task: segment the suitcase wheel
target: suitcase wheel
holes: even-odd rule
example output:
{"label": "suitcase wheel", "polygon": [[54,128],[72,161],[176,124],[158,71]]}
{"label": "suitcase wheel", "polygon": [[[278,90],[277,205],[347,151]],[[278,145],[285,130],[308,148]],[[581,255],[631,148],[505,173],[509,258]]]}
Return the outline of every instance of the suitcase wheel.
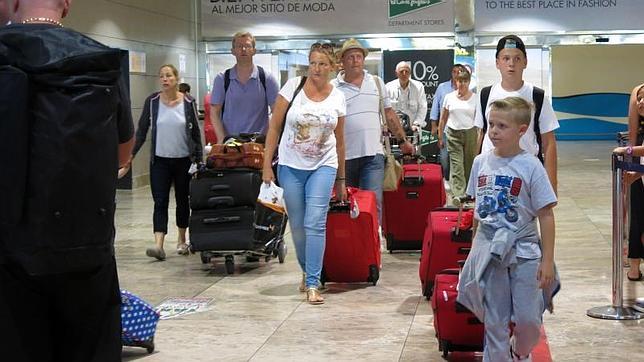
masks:
{"label": "suitcase wheel", "polygon": [[201,261],[203,264],[207,264],[209,263],[211,258],[209,254],[208,256],[208,253],[202,251],[200,254]]}
{"label": "suitcase wheel", "polygon": [[326,277],[324,268],[323,268],[320,274],[320,283],[323,287],[324,286],[327,280],[327,277]]}
{"label": "suitcase wheel", "polygon": [[372,264],[372,265],[369,266],[369,276],[367,281],[372,283],[374,286],[376,285],[379,278],[379,270],[378,266]]}
{"label": "suitcase wheel", "polygon": [[439,351],[442,351],[442,355],[444,359],[447,359],[449,352],[449,342],[445,340],[441,340],[439,344]]}
{"label": "suitcase wheel", "polygon": [[154,352],[155,348],[154,340],[153,337],[150,341],[146,342],[143,343],[143,347],[147,349],[145,350],[149,353],[147,354],[151,354]]}
{"label": "suitcase wheel", "polygon": [[426,300],[430,300],[432,296],[433,292],[433,283],[428,281],[423,292],[423,294],[426,298]]}
{"label": "suitcase wheel", "polygon": [[233,274],[234,272],[234,259],[233,255],[226,255],[225,258],[225,266],[227,274]]}
{"label": "suitcase wheel", "polygon": [[278,260],[280,264],[284,263],[287,252],[287,247],[286,243],[282,240],[283,241],[280,241],[277,248],[277,252]]}

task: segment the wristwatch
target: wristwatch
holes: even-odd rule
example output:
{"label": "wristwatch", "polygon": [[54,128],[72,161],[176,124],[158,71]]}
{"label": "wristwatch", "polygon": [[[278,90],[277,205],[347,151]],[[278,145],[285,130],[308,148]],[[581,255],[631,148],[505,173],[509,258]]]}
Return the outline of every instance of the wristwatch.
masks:
{"label": "wristwatch", "polygon": [[626,155],[631,156],[632,156],[633,152],[633,146],[630,145],[626,147]]}

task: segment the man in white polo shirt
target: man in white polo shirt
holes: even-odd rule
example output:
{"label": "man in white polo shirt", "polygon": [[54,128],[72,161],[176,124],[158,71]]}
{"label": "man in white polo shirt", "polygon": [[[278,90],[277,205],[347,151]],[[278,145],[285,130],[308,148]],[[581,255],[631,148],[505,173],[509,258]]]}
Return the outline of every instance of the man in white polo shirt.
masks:
{"label": "man in white polo shirt", "polygon": [[[341,62],[343,69],[331,83],[345,94],[347,110],[345,121],[345,150],[346,154],[345,173],[347,186],[352,186],[376,192],[379,220],[381,220],[381,212],[384,170],[384,153],[381,140],[382,136],[379,106],[381,98],[383,101],[387,125],[391,133],[400,141],[404,141],[400,146],[403,153],[408,154],[413,153],[413,147],[411,143],[405,140],[405,135],[399,119],[391,107],[391,103],[386,91],[384,82],[379,78],[368,73],[364,68],[364,60],[369,51],[353,38],[346,41],[338,53],[338,58]],[[379,82],[380,92],[376,84],[375,81]]]}
{"label": "man in white polo shirt", "polygon": [[427,100],[424,85],[420,82],[411,78],[411,61],[401,61],[396,66],[395,71],[397,78],[391,81],[386,84],[387,92],[393,104],[394,109],[408,115],[411,126],[414,130],[423,128],[427,125],[425,119],[427,115]]}

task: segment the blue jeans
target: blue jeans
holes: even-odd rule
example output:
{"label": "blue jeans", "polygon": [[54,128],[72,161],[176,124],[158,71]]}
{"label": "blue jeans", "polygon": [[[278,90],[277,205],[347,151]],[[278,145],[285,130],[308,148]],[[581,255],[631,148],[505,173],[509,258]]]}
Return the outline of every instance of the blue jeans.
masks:
{"label": "blue jeans", "polygon": [[278,176],[281,186],[284,190],[284,197],[288,214],[290,228],[299,264],[302,270],[306,275],[306,287],[318,287],[321,272],[325,246],[327,214],[332,191],[335,180],[337,169],[327,166],[323,166],[315,170],[301,170],[279,164],[278,171]]}
{"label": "blue jeans", "polygon": [[509,323],[511,319],[515,324],[513,333],[515,337],[514,353],[523,356],[528,355],[539,341],[544,308],[542,291],[538,288],[537,271],[540,263],[540,259],[529,259],[517,258],[517,263],[507,267],[503,267],[494,259],[487,268],[483,277],[485,285],[484,293],[485,325],[484,362],[511,361],[510,352],[510,336]]}
{"label": "blue jeans", "polygon": [[381,153],[375,155],[362,157],[345,161],[345,167],[346,185],[359,188],[365,190],[370,190],[375,192],[377,203],[378,216],[379,224],[381,224],[381,209],[383,194],[384,164],[384,157]]}

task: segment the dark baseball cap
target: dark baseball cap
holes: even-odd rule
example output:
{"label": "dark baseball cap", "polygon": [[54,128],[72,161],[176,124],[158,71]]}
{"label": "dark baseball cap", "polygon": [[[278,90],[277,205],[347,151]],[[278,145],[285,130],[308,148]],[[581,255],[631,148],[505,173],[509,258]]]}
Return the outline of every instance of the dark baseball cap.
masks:
{"label": "dark baseball cap", "polygon": [[518,36],[514,35],[507,35],[500,39],[497,45],[495,57],[498,57],[500,51],[503,49],[513,48],[521,50],[526,58],[527,58],[526,48],[522,40]]}

